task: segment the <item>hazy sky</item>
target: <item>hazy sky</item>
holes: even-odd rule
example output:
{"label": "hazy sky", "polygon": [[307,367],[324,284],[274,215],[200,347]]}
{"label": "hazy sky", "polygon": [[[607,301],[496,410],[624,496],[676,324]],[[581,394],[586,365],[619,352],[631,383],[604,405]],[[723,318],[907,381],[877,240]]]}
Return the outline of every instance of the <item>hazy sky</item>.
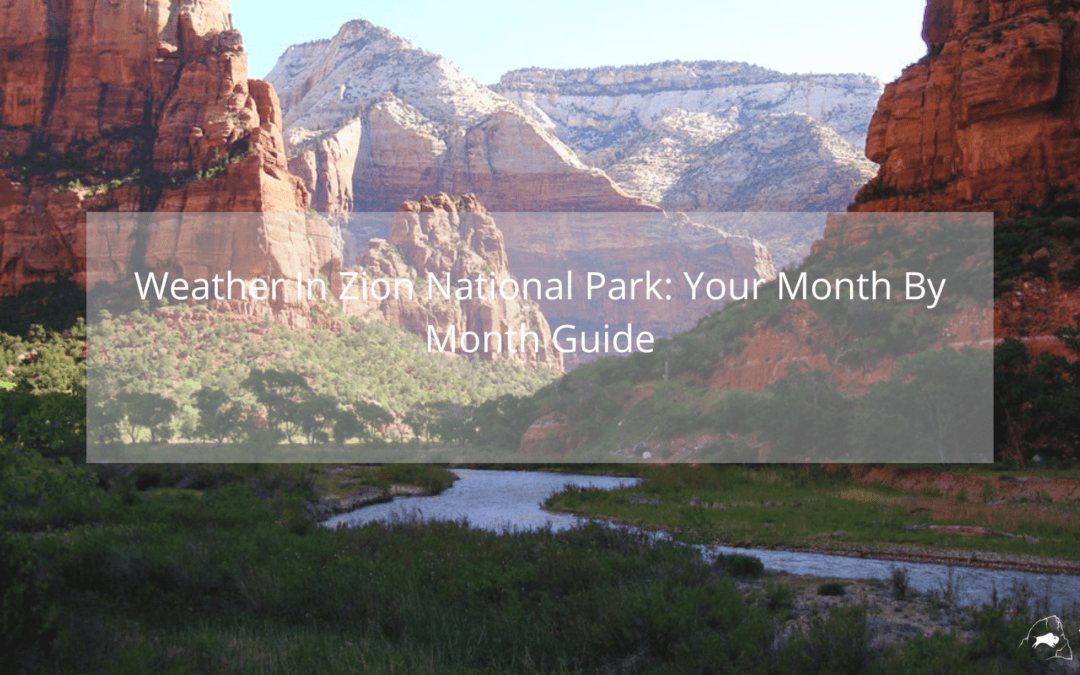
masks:
{"label": "hazy sky", "polygon": [[419,47],[440,54],[484,84],[492,84],[507,70],[530,66],[565,68],[639,64],[668,60],[719,60],[742,61],[787,72],[862,72],[892,81],[904,66],[919,59],[926,51],[920,37],[924,0],[759,0],[755,1],[631,0],[598,3],[581,0],[516,1],[466,0],[450,3],[427,0],[384,0],[380,2],[348,2],[341,0],[302,0],[279,12],[264,0],[231,0],[234,26],[242,32],[252,77],[265,77],[281,53],[291,44],[333,36],[344,22],[361,17],[393,31]]}

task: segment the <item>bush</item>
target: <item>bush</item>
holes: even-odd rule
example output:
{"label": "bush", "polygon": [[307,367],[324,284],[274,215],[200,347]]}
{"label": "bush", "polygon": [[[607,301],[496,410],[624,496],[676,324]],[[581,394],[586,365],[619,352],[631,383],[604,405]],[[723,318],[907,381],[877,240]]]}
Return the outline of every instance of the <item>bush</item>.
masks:
{"label": "bush", "polygon": [[902,601],[906,599],[910,591],[908,574],[906,570],[902,568],[896,568],[892,571],[891,578],[891,586],[894,598]]}
{"label": "bush", "polygon": [[14,534],[0,530],[0,664],[2,672],[14,672],[20,665],[25,668],[52,639],[55,634],[57,611],[48,600],[46,584],[37,572],[35,563],[25,543]]}
{"label": "bush", "polygon": [[835,581],[831,581],[829,582],[824,582],[818,586],[817,593],[822,596],[841,596],[845,595],[846,584]]}
{"label": "bush", "polygon": [[792,607],[794,602],[795,593],[793,588],[783,583],[778,583],[774,584],[768,584],[765,589],[767,602],[767,606],[771,609],[787,609]]}
{"label": "bush", "polygon": [[713,564],[713,568],[734,577],[752,578],[756,578],[760,577],[764,570],[764,566],[760,559],[750,556],[738,554],[732,554],[730,555],[719,555]]}
{"label": "bush", "polygon": [[818,618],[813,622],[807,635],[790,641],[785,647],[781,656],[781,662],[787,665],[785,672],[802,673],[853,673],[876,672],[871,666],[870,636],[866,620],[866,608],[861,606],[835,608],[826,619]]}

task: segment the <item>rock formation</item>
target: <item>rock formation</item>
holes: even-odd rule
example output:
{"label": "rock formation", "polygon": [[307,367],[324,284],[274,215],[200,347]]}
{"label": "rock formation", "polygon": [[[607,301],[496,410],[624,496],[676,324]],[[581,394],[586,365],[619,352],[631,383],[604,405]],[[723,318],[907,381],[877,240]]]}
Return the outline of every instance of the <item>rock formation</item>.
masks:
{"label": "rock formation", "polygon": [[882,86],[875,78],[859,75],[789,75],[743,63],[675,61],[641,66],[564,70],[523,69],[505,74],[493,89],[512,100],[574,149],[586,163],[604,169],[620,186],[670,211],[835,211],[844,209],[858,189],[877,169],[861,155],[867,125]]}
{"label": "rock formation", "polygon": [[[482,358],[506,360],[562,372],[562,355],[553,348],[549,325],[536,303],[521,297],[513,290],[519,286],[510,271],[502,235],[496,223],[473,194],[454,199],[441,193],[402,204],[392,218],[392,229],[387,239],[371,238],[368,250],[362,253],[350,269],[357,276],[353,282],[348,275],[334,274],[334,297],[341,297],[345,282],[351,284],[342,306],[347,315],[392,322],[427,338],[430,330],[436,336],[436,345],[429,344],[429,350],[437,352],[451,330],[458,341],[469,331],[483,339],[486,334],[496,333],[502,337],[489,336],[488,345],[470,343],[453,351],[460,355],[475,353]],[[412,286],[396,287],[397,280],[409,280]],[[467,290],[470,298],[459,297],[459,289]],[[460,279],[481,283],[462,286]],[[376,288],[376,279],[387,280]]]}
{"label": "rock formation", "polygon": [[[659,277],[682,281],[682,273],[700,271],[717,276],[755,279],[772,277],[774,266],[766,248],[749,237],[663,213],[643,199],[625,194],[600,168],[588,167],[546,126],[443,60],[366,21],[348,22],[333,39],[292,46],[281,57],[269,77],[281,95],[293,172],[304,179],[318,209],[336,214],[343,223],[346,262],[366,253],[369,238],[394,240],[390,222],[362,212],[392,211],[403,201],[438,192],[473,193],[489,209],[503,234],[510,273],[520,278],[564,278],[569,270],[580,282],[588,272],[600,272],[608,278]],[[654,298],[632,302],[586,301],[583,284],[571,300],[538,300],[546,317],[579,327],[628,322],[662,336],[690,326],[718,303],[689,305]]]}
{"label": "rock formation", "polygon": [[334,38],[290,46],[267,77],[281,95],[293,171],[304,178],[318,211],[393,211],[403,201],[442,191],[451,194],[475,193],[491,211],[611,210],[656,210],[644,201],[627,195],[600,170],[583,165],[569,148],[512,104],[455,68],[440,56],[419,49],[387,30],[359,19],[345,24]]}
{"label": "rock formation", "polygon": [[1024,214],[1048,202],[1080,199],[1080,87],[1075,86],[1080,72],[1080,10],[1075,3],[1045,0],[929,0],[925,11],[923,33],[929,55],[907,68],[897,81],[887,86],[870,126],[866,155],[882,165],[879,174],[858,193],[856,211],[992,211],[1001,218]]}
{"label": "rock formation", "polygon": [[[709,279],[742,280],[773,279],[776,267],[766,246],[741,232],[759,226],[776,230],[805,229],[805,223],[796,223],[796,229],[775,214],[695,214],[693,219],[683,214],[656,212],[548,212],[544,213],[492,212],[504,242],[509,271],[518,279],[560,280],[565,291],[567,275],[571,274],[573,290],[555,298],[544,293],[536,302],[553,327],[573,323],[579,330],[601,328],[606,323],[623,327],[628,322],[659,337],[692,327],[701,316],[722,306],[726,300],[710,301],[702,291],[696,301],[690,301],[684,273]],[[371,240],[396,242],[394,214],[356,213],[341,218],[346,262],[364,258]],[[671,300],[638,289],[636,299],[612,300],[605,289],[587,297],[588,273],[600,273],[606,280],[644,278],[673,280],[659,295],[674,294]],[[563,361],[569,369],[582,361],[567,354]],[[818,222],[809,226],[824,227],[824,213]],[[818,214],[790,214],[793,219]]]}
{"label": "rock formation", "polygon": [[[0,46],[8,59],[0,75],[0,254],[0,293],[9,294],[32,282],[51,282],[68,276],[84,287],[88,282],[86,212],[300,212],[308,208],[309,197],[301,181],[288,173],[277,96],[267,83],[249,79],[240,34],[232,29],[227,0],[150,0],[146,3],[14,0],[0,7]],[[129,265],[166,266],[179,270],[200,266],[224,273],[225,264],[313,276],[328,265],[334,251],[328,225],[302,219],[279,232],[274,223],[250,218],[223,233],[219,222],[199,217],[175,217],[168,232],[155,232],[147,248],[137,249],[134,241],[113,240],[109,251],[94,236],[88,244],[97,260],[98,281],[114,281],[126,275]]]}

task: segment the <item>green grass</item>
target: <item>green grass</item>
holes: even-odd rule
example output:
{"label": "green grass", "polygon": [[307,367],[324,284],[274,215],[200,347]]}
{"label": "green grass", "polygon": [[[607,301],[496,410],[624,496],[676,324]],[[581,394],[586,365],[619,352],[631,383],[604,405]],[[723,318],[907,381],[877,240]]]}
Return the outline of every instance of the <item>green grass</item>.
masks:
{"label": "green grass", "polygon": [[50,636],[37,645],[62,672],[137,672],[156,671],[268,672],[349,672],[368,663],[378,672],[400,668],[430,672],[587,672],[628,658],[700,668],[705,657],[689,647],[702,632],[729,634],[739,642],[723,648],[723,657],[749,666],[763,655],[772,634],[766,615],[743,603],[729,577],[717,577],[687,549],[598,526],[560,534],[545,531],[508,537],[468,529],[463,523],[378,525],[343,531],[296,527],[297,510],[290,499],[258,500],[245,484],[233,483],[201,497],[176,493],[100,511],[97,522],[16,539],[15,546],[29,553],[37,568],[26,575],[50,580],[34,599],[40,631]]}
{"label": "green grass", "polygon": [[[396,522],[335,531],[315,526],[302,506],[324,479],[328,467],[247,465],[152,465],[81,467],[0,446],[0,587],[5,619],[0,626],[0,671],[7,673],[331,673],[362,672],[385,673],[731,673],[914,672],[921,664],[970,663],[973,672],[1029,672],[1011,636],[1026,632],[1030,620],[986,613],[976,643],[967,647],[955,639],[916,643],[917,660],[893,650],[874,651],[866,645],[872,635],[859,608],[839,610],[814,624],[808,634],[777,639],[791,589],[766,588],[766,601],[740,593],[732,574],[760,571],[760,561],[743,557],[708,566],[692,549],[637,533],[593,525],[565,532],[541,531],[503,535],[469,529],[465,523]],[[395,466],[340,472],[352,479],[388,482],[441,480],[439,468]],[[680,471],[637,489],[666,499],[676,490],[699,490],[711,483],[707,474]],[[722,474],[729,485],[747,482],[745,476]],[[699,527],[701,518],[690,513],[686,522]]]}
{"label": "green grass", "polygon": [[[590,517],[608,518],[647,527],[667,529],[684,541],[756,546],[827,547],[901,545],[970,549],[1080,559],[1080,545],[1074,535],[1075,525],[1032,518],[1016,531],[1041,538],[1038,544],[995,536],[975,537],[929,531],[907,531],[906,527],[928,521],[925,512],[911,513],[903,503],[878,503],[841,498],[841,494],[897,499],[902,493],[883,486],[863,486],[824,476],[814,477],[800,467],[776,467],[749,469],[732,465],[671,465],[662,467],[642,466],[639,473],[647,482],[641,486],[613,491],[571,489],[548,500],[547,507]],[[630,493],[661,500],[659,505],[637,504],[626,501]],[[961,522],[945,523],[938,524],[979,524]]]}

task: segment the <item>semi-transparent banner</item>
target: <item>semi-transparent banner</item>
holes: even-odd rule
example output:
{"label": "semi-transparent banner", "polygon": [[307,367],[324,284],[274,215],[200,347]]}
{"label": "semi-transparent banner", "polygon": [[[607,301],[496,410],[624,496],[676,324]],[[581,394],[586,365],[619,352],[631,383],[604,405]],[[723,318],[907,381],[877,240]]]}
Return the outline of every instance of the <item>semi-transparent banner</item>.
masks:
{"label": "semi-transparent banner", "polygon": [[467,200],[442,200],[391,213],[324,214],[160,213],[88,213],[88,462],[174,462],[992,462],[993,234],[991,214],[664,213],[486,213]]}

